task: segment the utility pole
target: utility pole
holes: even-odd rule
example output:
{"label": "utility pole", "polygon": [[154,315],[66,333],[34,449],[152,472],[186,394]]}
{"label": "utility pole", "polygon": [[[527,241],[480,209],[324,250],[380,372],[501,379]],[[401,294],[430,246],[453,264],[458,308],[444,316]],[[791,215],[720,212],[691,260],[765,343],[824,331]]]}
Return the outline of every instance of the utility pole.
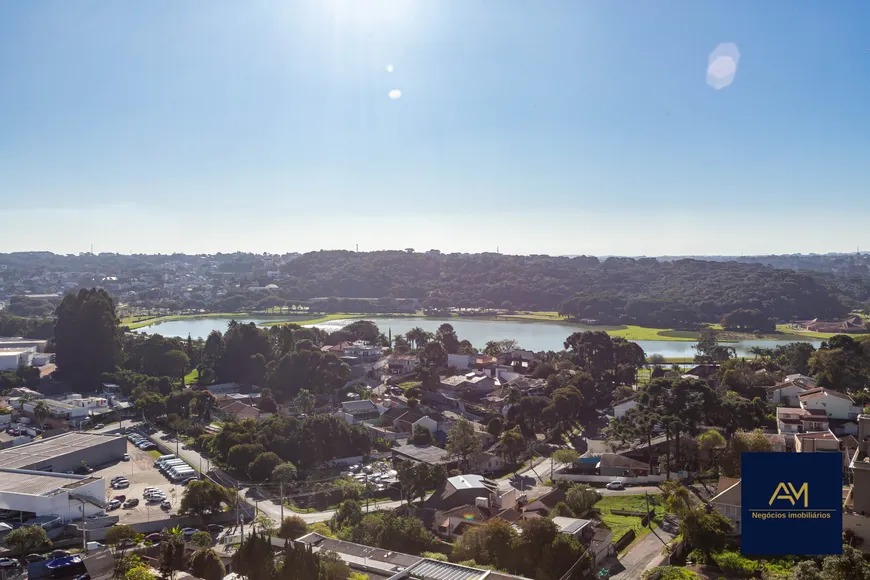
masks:
{"label": "utility pole", "polygon": [[280,490],[281,512],[281,522],[279,523],[283,524],[284,516],[284,495],[283,482],[280,482]]}
{"label": "utility pole", "polygon": [[649,502],[649,497],[648,492],[645,492],[646,505],[647,519],[647,527],[651,529],[651,519],[649,515],[650,511]]}

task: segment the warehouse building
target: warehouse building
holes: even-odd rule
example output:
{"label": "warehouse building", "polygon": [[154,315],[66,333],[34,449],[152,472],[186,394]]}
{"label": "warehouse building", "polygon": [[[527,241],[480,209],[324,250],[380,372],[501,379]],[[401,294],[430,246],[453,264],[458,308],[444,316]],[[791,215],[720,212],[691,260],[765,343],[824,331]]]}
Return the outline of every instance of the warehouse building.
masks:
{"label": "warehouse building", "polygon": [[106,506],[106,483],[105,479],[88,476],[69,475],[29,470],[0,468],[0,509],[21,512],[22,520],[34,516],[40,518],[58,518],[65,522],[73,521],[102,512]]}
{"label": "warehouse building", "polygon": [[120,436],[80,432],[70,432],[53,437],[38,440],[6,449],[0,450],[0,468],[62,473],[75,470],[84,464],[95,467],[114,461],[121,460],[126,452],[126,439]]}

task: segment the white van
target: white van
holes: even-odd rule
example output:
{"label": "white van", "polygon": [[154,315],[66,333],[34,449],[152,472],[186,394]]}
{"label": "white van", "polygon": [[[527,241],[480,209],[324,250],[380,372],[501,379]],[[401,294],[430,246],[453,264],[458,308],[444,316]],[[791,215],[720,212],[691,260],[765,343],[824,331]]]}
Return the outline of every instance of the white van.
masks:
{"label": "white van", "polygon": [[167,471],[173,467],[184,465],[186,465],[186,462],[180,459],[173,459],[165,462],[160,465],[159,469],[163,471]]}
{"label": "white van", "polygon": [[154,466],[157,467],[161,465],[163,463],[169,460],[178,458],[174,454],[170,454],[168,455],[163,455],[158,458],[154,463]]}
{"label": "white van", "polygon": [[195,475],[195,471],[191,468],[176,470],[169,471],[168,476],[173,480],[177,480],[184,479],[191,476]]}

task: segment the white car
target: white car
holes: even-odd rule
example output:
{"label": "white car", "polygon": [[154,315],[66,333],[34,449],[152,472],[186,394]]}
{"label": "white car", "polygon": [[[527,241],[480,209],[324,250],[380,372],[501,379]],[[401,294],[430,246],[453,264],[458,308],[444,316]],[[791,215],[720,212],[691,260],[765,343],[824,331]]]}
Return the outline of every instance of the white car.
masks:
{"label": "white car", "polygon": [[606,488],[610,490],[621,490],[625,489],[624,484],[620,481],[612,481],[612,482],[607,483]]}

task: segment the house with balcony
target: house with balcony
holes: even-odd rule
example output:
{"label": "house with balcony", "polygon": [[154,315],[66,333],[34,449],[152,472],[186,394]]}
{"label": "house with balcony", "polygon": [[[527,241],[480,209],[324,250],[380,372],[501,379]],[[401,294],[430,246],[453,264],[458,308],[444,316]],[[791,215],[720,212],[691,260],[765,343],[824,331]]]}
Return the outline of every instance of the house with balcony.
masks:
{"label": "house with balcony", "polygon": [[732,478],[720,477],[717,495],[712,498],[709,503],[723,516],[728,519],[732,527],[731,534],[740,536],[742,532],[741,525],[742,504],[741,485],[741,480]]}
{"label": "house with balcony", "polygon": [[823,411],[817,410],[810,411],[802,408],[777,407],[777,425],[778,433],[784,435],[791,436],[798,433],[802,433],[824,431],[828,431],[829,426],[827,417]]}
{"label": "house with balcony", "polygon": [[391,354],[383,360],[385,364],[381,368],[381,372],[393,375],[402,375],[412,372],[418,364],[418,358],[414,355],[409,355]]}
{"label": "house with balcony", "polygon": [[870,550],[870,415],[860,414],[858,418],[858,435],[857,439],[858,447],[851,459],[849,466],[852,476],[852,486],[849,490],[844,502],[843,523],[843,529],[852,533],[860,540],[859,548],[865,551]]}
{"label": "house with balcony", "polygon": [[365,400],[349,401],[342,402],[340,408],[336,414],[352,425],[376,420],[382,415],[373,401],[366,399]]}
{"label": "house with balcony", "polygon": [[781,404],[792,407],[800,405],[799,396],[808,391],[816,388],[816,384],[814,380],[802,375],[790,375],[786,380],[765,388],[767,401],[776,404]]}
{"label": "house with balcony", "polygon": [[381,353],[381,346],[364,341],[355,341],[355,342],[343,345],[343,354],[344,356],[357,358],[363,361],[371,361],[377,359]]}
{"label": "house with balcony", "polygon": [[823,414],[828,420],[831,429],[836,435],[857,434],[857,418],[862,410],[850,396],[833,390],[822,388],[815,388],[804,392],[798,396],[800,407],[805,410],[815,414]]}

